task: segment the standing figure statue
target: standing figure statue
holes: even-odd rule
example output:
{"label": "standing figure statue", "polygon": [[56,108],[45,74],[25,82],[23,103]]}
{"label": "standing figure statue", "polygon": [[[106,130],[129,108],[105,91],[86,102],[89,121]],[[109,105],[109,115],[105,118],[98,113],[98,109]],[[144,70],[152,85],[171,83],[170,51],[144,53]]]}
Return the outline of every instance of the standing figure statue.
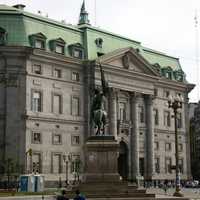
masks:
{"label": "standing figure statue", "polygon": [[101,65],[100,66],[101,78],[102,90],[99,88],[95,88],[94,91],[94,95],[91,108],[91,119],[95,126],[96,129],[97,127],[96,135],[104,135],[105,133],[105,128],[107,113],[104,109],[103,106],[104,99],[106,98],[109,90],[108,86],[108,82],[106,82],[104,74],[104,72]]}

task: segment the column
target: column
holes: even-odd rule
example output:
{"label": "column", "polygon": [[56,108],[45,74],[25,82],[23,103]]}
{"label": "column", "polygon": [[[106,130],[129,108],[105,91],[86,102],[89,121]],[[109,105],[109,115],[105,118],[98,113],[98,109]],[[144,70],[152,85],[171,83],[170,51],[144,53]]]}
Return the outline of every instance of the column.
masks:
{"label": "column", "polygon": [[146,135],[146,170],[145,175],[147,180],[152,180],[152,176],[153,176],[155,171],[154,158],[154,131],[153,108],[153,97],[150,95],[145,95],[146,111],[146,126],[147,130]]}
{"label": "column", "polygon": [[135,93],[132,93],[131,96],[131,113],[130,111],[131,117],[131,124],[132,124],[130,136],[130,158],[131,164],[130,175],[130,179],[137,182],[137,179],[140,173],[139,170],[139,129],[138,112],[138,99],[139,95]]}
{"label": "column", "polygon": [[109,107],[108,105],[109,109],[109,135],[113,135],[116,140],[117,138],[117,97],[116,99],[117,94],[117,90],[113,88],[110,89],[109,102]]}

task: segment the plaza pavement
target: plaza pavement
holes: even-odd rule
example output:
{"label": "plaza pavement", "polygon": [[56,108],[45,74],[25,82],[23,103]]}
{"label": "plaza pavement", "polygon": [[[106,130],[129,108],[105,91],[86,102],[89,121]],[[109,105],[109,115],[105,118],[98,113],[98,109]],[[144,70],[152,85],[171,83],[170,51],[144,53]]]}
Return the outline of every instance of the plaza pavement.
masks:
{"label": "plaza pavement", "polygon": [[[4,197],[0,197],[0,200],[55,200],[55,197],[51,195],[46,196],[42,197],[41,195],[33,196],[20,196]],[[168,189],[166,193],[165,193],[163,189],[155,188],[148,188],[147,191],[147,193],[155,193],[157,198],[162,199],[160,198],[167,199],[174,198],[173,195],[173,194],[175,190],[176,189],[172,188]],[[184,197],[190,198],[192,200],[200,200],[200,188],[190,189],[192,188],[184,188],[181,190],[184,195]],[[116,198],[90,198],[88,199],[87,197],[87,200],[115,200]],[[119,200],[130,200],[135,198],[117,198]],[[148,200],[151,200],[151,198],[148,198]]]}

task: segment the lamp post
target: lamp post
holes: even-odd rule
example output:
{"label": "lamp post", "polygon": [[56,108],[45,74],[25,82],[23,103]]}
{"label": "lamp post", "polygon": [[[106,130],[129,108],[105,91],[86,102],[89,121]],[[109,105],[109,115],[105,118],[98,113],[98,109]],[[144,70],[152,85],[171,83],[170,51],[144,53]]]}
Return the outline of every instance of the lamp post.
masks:
{"label": "lamp post", "polygon": [[181,95],[177,95],[174,99],[172,96],[169,96],[168,105],[168,107],[173,109],[174,114],[174,118],[175,134],[175,156],[176,164],[175,168],[176,172],[175,194],[174,192],[173,196],[182,197],[183,197],[183,194],[181,193],[180,182],[180,177],[179,160],[178,144],[178,140],[177,125],[177,115],[178,109],[181,109],[182,107],[183,101],[183,97]]}

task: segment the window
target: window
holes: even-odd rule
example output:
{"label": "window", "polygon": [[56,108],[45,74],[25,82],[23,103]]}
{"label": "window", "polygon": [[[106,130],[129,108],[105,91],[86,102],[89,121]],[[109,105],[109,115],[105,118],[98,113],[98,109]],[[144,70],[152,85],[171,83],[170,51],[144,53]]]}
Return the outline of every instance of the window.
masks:
{"label": "window", "polygon": [[158,89],[156,87],[154,90],[154,96],[157,97],[158,95]]}
{"label": "window", "polygon": [[50,49],[51,51],[59,54],[63,54],[64,56],[65,50],[65,44],[66,44],[64,40],[61,38],[56,38],[58,39],[51,40],[49,43]]}
{"label": "window", "polygon": [[62,142],[62,139],[61,134],[53,134],[53,139],[52,143],[56,145],[59,144],[63,143]]}
{"label": "window", "polygon": [[143,106],[139,106],[139,115],[140,123],[144,123],[144,107]]}
{"label": "window", "polygon": [[60,45],[56,45],[55,50],[55,52],[60,54],[64,54],[64,46]]}
{"label": "window", "polygon": [[57,78],[61,78],[61,69],[59,69],[55,68],[53,71],[53,76]]}
{"label": "window", "polygon": [[79,80],[79,73],[77,72],[72,72],[72,80],[75,81],[79,82],[80,78]]}
{"label": "window", "polygon": [[81,165],[80,155],[72,155],[71,169],[71,173],[80,173]]}
{"label": "window", "polygon": [[62,113],[61,110],[61,95],[54,94],[53,97],[53,113],[57,114],[61,114]]}
{"label": "window", "polygon": [[159,150],[159,142],[155,142],[154,144],[154,148],[155,150]]}
{"label": "window", "polygon": [[32,171],[35,173],[42,173],[42,172],[41,165],[42,167],[41,162],[41,154],[39,153],[33,153],[32,156]]}
{"label": "window", "polygon": [[4,31],[4,29],[0,27],[0,45],[5,45],[7,41],[7,33],[5,29]]}
{"label": "window", "polygon": [[33,132],[32,135],[32,142],[36,144],[40,144],[41,142],[41,133],[39,132]]}
{"label": "window", "polygon": [[139,158],[139,170],[142,177],[144,174],[144,158]]}
{"label": "window", "polygon": [[41,95],[42,97],[41,92],[37,91],[33,91],[32,96],[32,111],[37,112],[41,112],[42,111],[41,106],[42,102],[41,97]]}
{"label": "window", "polygon": [[165,143],[165,149],[166,151],[170,151],[171,149],[171,143]]}
{"label": "window", "polygon": [[76,58],[78,58],[82,59],[83,55],[83,53],[82,49],[77,49],[75,48],[73,52],[73,56]]}
{"label": "window", "polygon": [[171,158],[167,158],[169,157],[165,158],[165,173],[171,173],[171,168],[172,162]]}
{"label": "window", "polygon": [[52,158],[52,173],[57,174],[62,173],[62,169],[61,162],[62,161],[61,158],[61,154],[57,153],[53,153]]}
{"label": "window", "polygon": [[69,51],[71,55],[72,56],[76,58],[83,59],[84,57],[84,49],[82,45],[83,44],[77,43],[73,44],[72,44],[67,47],[69,47]]}
{"label": "window", "polygon": [[159,118],[158,109],[154,109],[154,123],[155,125],[159,125]]}
{"label": "window", "polygon": [[42,70],[41,65],[33,65],[33,73],[38,74],[42,75],[40,74],[42,74]]}
{"label": "window", "polygon": [[72,135],[72,145],[79,145],[80,143],[80,136],[78,135]]}
{"label": "window", "polygon": [[183,151],[183,144],[178,144],[178,151],[181,152]]}
{"label": "window", "polygon": [[177,128],[182,128],[182,114],[181,113],[177,113]]}
{"label": "window", "polygon": [[44,49],[44,45],[45,47],[44,43],[44,42],[45,41],[36,39],[35,42],[35,48]]}
{"label": "window", "polygon": [[102,48],[103,43],[103,39],[101,38],[97,38],[95,41],[97,47]]}
{"label": "window", "polygon": [[46,37],[45,35],[41,33],[36,33],[38,34],[33,34],[29,36],[29,40],[32,47],[41,49],[45,49],[46,47]]}
{"label": "window", "polygon": [[183,159],[179,159],[178,162],[180,173],[183,173],[184,172],[183,163]]}
{"label": "window", "polygon": [[73,95],[72,100],[72,115],[75,116],[79,116],[80,114],[80,106],[79,103],[80,105],[79,98],[80,97],[74,97]]}
{"label": "window", "polygon": [[126,104],[122,102],[120,102],[119,105],[119,117],[120,121],[125,121],[126,119]]}
{"label": "window", "polygon": [[166,126],[170,127],[171,123],[170,116],[170,112],[168,111],[164,111],[164,126]]}
{"label": "window", "polygon": [[155,171],[156,173],[160,173],[160,160],[157,156],[155,159]]}
{"label": "window", "polygon": [[170,92],[166,90],[164,92],[164,98],[168,98],[170,94]]}

